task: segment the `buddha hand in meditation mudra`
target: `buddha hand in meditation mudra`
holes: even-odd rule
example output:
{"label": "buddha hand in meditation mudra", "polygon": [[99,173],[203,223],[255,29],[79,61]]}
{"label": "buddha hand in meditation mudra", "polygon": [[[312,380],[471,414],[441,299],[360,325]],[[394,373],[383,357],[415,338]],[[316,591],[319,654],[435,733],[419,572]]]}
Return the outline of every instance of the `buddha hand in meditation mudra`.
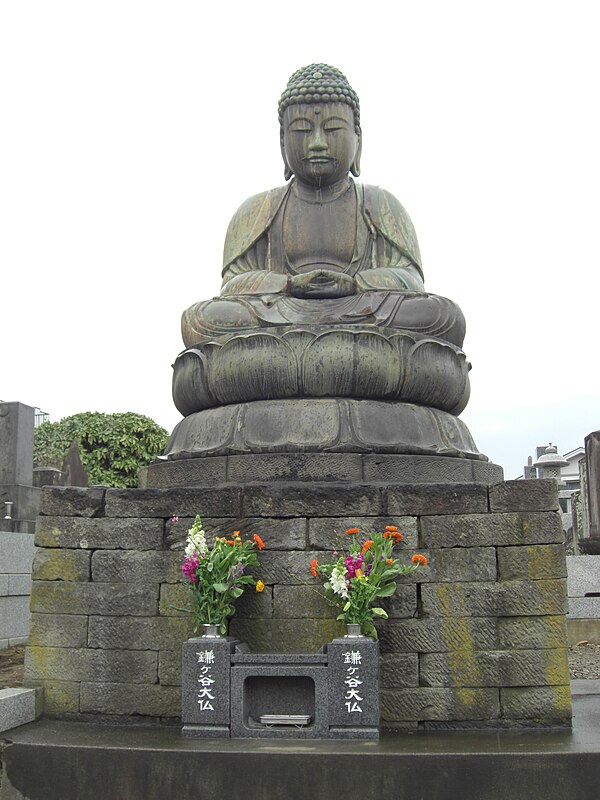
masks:
{"label": "buddha hand in meditation mudra", "polygon": [[347,451],[459,455],[481,459],[466,427],[457,417],[469,400],[468,363],[461,348],[465,332],[464,316],[452,301],[425,292],[418,244],[410,218],[395,197],[379,187],[358,184],[362,141],[358,98],[341,71],[323,64],[313,64],[293,74],[279,102],[281,146],[287,184],[246,200],[229,224],[224,249],[223,282],[220,298],[196,303],[183,314],[182,331],[186,348],[174,364],[173,397],[184,419],[173,432],[167,452],[169,458],[250,452]]}

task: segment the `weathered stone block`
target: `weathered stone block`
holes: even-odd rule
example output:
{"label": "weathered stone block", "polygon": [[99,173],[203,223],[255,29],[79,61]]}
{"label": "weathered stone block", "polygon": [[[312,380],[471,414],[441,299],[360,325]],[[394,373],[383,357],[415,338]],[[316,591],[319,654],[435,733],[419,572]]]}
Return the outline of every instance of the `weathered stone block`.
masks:
{"label": "weathered stone block", "polygon": [[229,481],[243,484],[259,480],[263,482],[272,481],[351,481],[360,482],[362,478],[362,456],[358,453],[318,453],[313,452],[289,454],[281,453],[228,456],[227,477]]}
{"label": "weathered stone block", "polygon": [[274,516],[289,517],[299,516],[340,517],[348,514],[367,515],[380,515],[382,511],[380,491],[377,487],[363,484],[342,484],[338,483],[309,485],[302,483],[278,483],[274,485],[249,485],[244,488],[243,508],[245,514],[270,517]]}
{"label": "weathered stone block", "polygon": [[565,549],[563,544],[551,544],[549,545],[533,545],[514,547],[504,547],[498,548],[498,570],[500,580],[537,580],[559,578],[565,578],[567,574]]}
{"label": "weathered stone block", "polygon": [[549,580],[547,581],[507,581],[500,584],[486,583],[453,583],[430,585],[422,584],[423,613],[433,616],[467,617],[488,616],[520,616],[553,615],[565,613],[566,607],[566,580]]}
{"label": "weathered stone block", "polygon": [[384,499],[386,506],[382,513],[406,515],[415,515],[434,514],[438,515],[487,513],[488,507],[487,486],[472,484],[426,484],[424,485],[406,485],[398,486],[390,485],[384,489]]}
{"label": "weathered stone block", "polygon": [[[269,618],[273,616],[273,587],[267,585],[262,593],[256,592],[255,587],[249,586],[241,597],[236,602],[236,616],[250,619]],[[160,595],[160,615],[166,617],[181,616],[188,617],[187,612],[180,609],[185,609],[189,612],[193,611],[193,597],[188,587],[182,583],[178,584],[162,584]]]}
{"label": "weathered stone block", "polygon": [[87,550],[47,549],[38,549],[33,562],[33,575],[35,580],[52,581],[90,581],[90,562],[91,552]]}
{"label": "weathered stone block", "polygon": [[83,614],[152,616],[156,614],[158,601],[158,585],[146,584],[56,582],[34,581],[32,587],[30,606],[32,612],[62,614]]}
{"label": "weathered stone block", "polygon": [[387,525],[396,525],[403,536],[402,544],[406,548],[416,548],[418,544],[417,518],[404,516],[397,517],[352,517],[345,516],[337,518],[321,517],[314,517],[309,520],[309,546],[315,549],[332,550],[348,547],[348,538],[344,532],[351,528],[358,527],[365,536],[372,532],[383,531]]}
{"label": "weathered stone block", "polygon": [[399,653],[395,654],[386,654],[381,657],[380,670],[380,675],[381,687],[384,689],[389,689],[409,687],[415,687],[419,685],[419,670],[418,657],[416,653]]}
{"label": "weathered stone block", "polygon": [[533,480],[513,480],[500,483],[490,487],[489,494],[490,510],[494,512],[533,511],[555,511],[559,510],[557,486],[555,480],[541,479]]}
{"label": "weathered stone block", "polygon": [[412,617],[417,613],[417,594],[416,585],[408,585],[402,582],[404,578],[398,580],[396,593],[389,598],[382,599],[381,605],[386,611],[390,619],[396,619]]}
{"label": "weathered stone block", "polygon": [[304,618],[294,619],[244,619],[236,616],[230,622],[229,634],[248,644],[251,650],[258,652],[289,652],[312,653],[317,651],[320,647],[344,633],[344,626],[333,619],[308,619]]}
{"label": "weathered stone block", "polygon": [[31,617],[29,640],[30,646],[47,647],[80,648],[87,645],[88,617],[81,615],[64,614],[60,615],[33,613]]}
{"label": "weathered stone block", "polygon": [[101,681],[119,682],[130,681],[134,683],[157,683],[157,651],[149,651],[102,650],[46,647],[27,647],[25,659],[25,680],[53,679],[68,681]]}
{"label": "weathered stone block", "polygon": [[497,569],[496,560],[496,550],[492,547],[472,547],[474,548],[438,549],[424,552],[429,562],[427,567],[419,569],[409,577],[420,583],[433,582],[484,581],[495,581]]}
{"label": "weathered stone block", "polygon": [[57,516],[38,517],[36,525],[35,542],[37,546],[51,548],[116,549],[149,550],[162,548],[164,520],[145,518],[130,519],[65,517]]}
{"label": "weathered stone block", "polygon": [[92,487],[88,488],[47,486],[42,488],[41,495],[40,513],[43,515],[56,516],[95,517],[104,516],[104,505],[106,488],[102,487]]}
{"label": "weathered stone block", "polygon": [[229,486],[211,486],[207,487],[188,487],[174,488],[167,491],[160,489],[106,489],[105,513],[106,517],[160,517],[167,519],[174,515],[182,517],[187,516],[193,517],[197,514],[208,517],[214,517],[241,514],[241,489]]}
{"label": "weathered stone block", "polygon": [[227,478],[227,456],[213,456],[206,458],[193,458],[172,460],[167,462],[158,462],[140,470],[139,475],[139,488],[165,488],[199,486],[218,484],[224,483]]}
{"label": "weathered stone block", "polygon": [[397,622],[388,622],[380,629],[380,645],[383,653],[406,652],[441,652],[459,650],[496,649],[496,618],[460,618],[442,617],[444,618],[409,619]]}
{"label": "weathered stone block", "polygon": [[440,516],[422,516],[421,521],[422,546],[428,548],[450,547],[503,546],[533,544],[560,543],[564,542],[564,535],[559,515],[551,512],[536,512],[532,513],[512,513],[472,514]]}
{"label": "weathered stone block", "polygon": [[135,683],[106,682],[98,683],[90,683],[82,682],[81,687],[80,707],[82,712],[123,715],[138,715],[158,717],[179,717],[181,713],[181,696],[179,687],[156,685],[142,685]]}
{"label": "weathered stone block", "polygon": [[329,605],[321,589],[322,584],[318,583],[314,588],[306,586],[274,586],[274,615],[279,618],[334,618],[340,613],[341,608]]}
{"label": "weathered stone block", "polygon": [[55,680],[39,679],[36,680],[28,678],[27,681],[27,686],[32,687],[39,687],[43,688],[43,709],[45,714],[56,714],[79,713],[80,681]]}
{"label": "weathered stone block", "polygon": [[561,685],[520,688],[501,688],[500,695],[502,717],[511,720],[520,719],[551,723],[570,724],[572,710],[570,685]]}
{"label": "weathered stone block", "polygon": [[488,651],[482,652],[467,650],[444,653],[432,653],[420,655],[420,678],[423,685],[435,687],[524,686],[538,685],[544,683],[562,685],[569,681],[569,676],[566,649],[501,651]]}
{"label": "weathered stone block", "polygon": [[566,617],[560,616],[514,617],[498,618],[498,649],[543,649],[564,647],[567,640],[566,625]]}
{"label": "weathered stone block", "polygon": [[161,685],[168,685],[181,686],[182,652],[182,647],[175,650],[163,650],[159,651],[159,656],[158,671],[159,681]]}
{"label": "weathered stone block", "polygon": [[396,721],[411,720],[421,721],[430,720],[485,720],[498,719],[500,712],[498,690],[490,688],[459,688],[455,689],[445,688],[418,687],[414,688],[393,689],[382,691],[381,705],[382,721],[388,725]]}
{"label": "weathered stone block", "polygon": [[181,581],[181,566],[183,559],[181,553],[169,551],[155,551],[137,552],[124,550],[118,551],[98,550],[92,555],[92,577],[95,582],[124,582],[133,583],[143,581],[155,583],[174,583]]}
{"label": "weathered stone block", "polygon": [[183,642],[192,636],[193,618],[163,617],[109,617],[91,616],[89,622],[88,647],[106,649],[146,650],[171,649],[181,648]]}
{"label": "weathered stone block", "polygon": [[[307,533],[307,520],[303,518],[279,519],[275,518],[245,517],[202,518],[203,528],[207,535],[207,541],[211,544],[216,536],[231,538],[232,532],[239,530],[243,540],[252,538],[253,533],[257,533],[264,540],[266,548],[270,550],[302,550],[306,547]],[[190,518],[181,518],[176,526],[167,521],[165,532],[165,546],[175,549],[184,547],[188,532],[194,520]]]}
{"label": "weathered stone block", "polygon": [[425,455],[427,456],[403,456],[383,454],[364,454],[363,459],[365,480],[393,483],[419,484],[458,483],[478,483],[487,485],[500,482],[503,478],[503,469],[497,465],[486,462],[470,459]]}
{"label": "weathered stone block", "polygon": [[260,566],[253,570],[253,574],[260,577],[265,584],[299,584],[313,580],[310,573],[310,567],[313,559],[323,556],[321,551],[304,551],[300,552],[272,551],[265,549],[260,555]]}

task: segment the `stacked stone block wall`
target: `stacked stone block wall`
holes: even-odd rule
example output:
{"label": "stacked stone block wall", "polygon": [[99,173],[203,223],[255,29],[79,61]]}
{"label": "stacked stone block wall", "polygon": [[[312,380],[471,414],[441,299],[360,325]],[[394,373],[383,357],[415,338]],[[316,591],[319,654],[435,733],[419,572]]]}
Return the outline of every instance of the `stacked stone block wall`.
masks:
{"label": "stacked stone block wall", "polygon": [[[260,652],[312,652],[343,632],[309,572],[312,558],[327,559],[353,525],[367,532],[394,523],[404,532],[404,559],[417,550],[428,556],[429,565],[401,581],[397,594],[388,601],[389,620],[380,625],[382,727],[392,729],[570,725],[571,712],[566,644],[566,562],[555,484],[551,481],[514,481],[491,486],[467,484],[394,484],[365,480],[340,483],[323,481],[208,485],[195,488],[150,489],[46,488],[37,524],[30,641],[26,656],[26,684],[44,687],[46,714],[79,718],[178,718],[180,714],[181,645],[192,632],[191,620],[181,609],[189,606],[190,596],[180,577],[183,541],[192,518],[199,513],[209,534],[258,533],[266,543],[257,575],[267,585],[261,594],[248,590],[240,602],[229,632]],[[178,526],[170,522],[174,513],[181,517]]]}

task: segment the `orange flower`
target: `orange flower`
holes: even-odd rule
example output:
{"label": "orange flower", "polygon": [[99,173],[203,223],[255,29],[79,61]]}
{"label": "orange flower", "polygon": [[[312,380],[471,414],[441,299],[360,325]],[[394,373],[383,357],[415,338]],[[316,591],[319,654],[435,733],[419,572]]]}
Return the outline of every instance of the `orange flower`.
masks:
{"label": "orange flower", "polygon": [[390,566],[394,563],[394,559],[393,558],[390,558],[386,559],[386,563],[389,567]]}
{"label": "orange flower", "polygon": [[391,534],[394,540],[394,543],[398,543],[403,539],[403,535],[401,533],[397,532]]}
{"label": "orange flower", "polygon": [[265,586],[264,582],[262,580],[258,580],[255,586],[256,592],[260,593],[264,590]]}
{"label": "orange flower", "polygon": [[234,538],[236,538],[240,537],[240,531],[238,530],[236,531],[234,531],[232,535],[233,535]]}
{"label": "orange flower", "polygon": [[234,540],[230,539],[232,540],[225,540],[227,544],[231,545],[229,546],[234,546]]}
{"label": "orange flower", "polygon": [[385,527],[385,531],[391,532],[395,532],[398,530],[397,526],[391,526],[391,525]]}
{"label": "orange flower", "polygon": [[390,538],[390,532],[386,531],[383,534],[383,538],[388,539]]}
{"label": "orange flower", "polygon": [[313,559],[311,563],[311,572],[313,576],[314,577],[318,577],[317,568],[318,563],[317,559]]}
{"label": "orange flower", "polygon": [[428,562],[426,557],[424,555],[420,554],[415,554],[411,557],[411,561],[415,564],[419,566],[426,566]]}
{"label": "orange flower", "polygon": [[360,531],[361,530],[357,527],[353,528],[350,528],[346,530],[346,534],[350,535],[354,535],[359,533]]}
{"label": "orange flower", "polygon": [[257,545],[259,550],[262,551],[264,548],[264,543],[260,536],[257,534],[253,534],[253,538]]}
{"label": "orange flower", "polygon": [[373,540],[367,540],[363,545],[360,553],[364,553],[374,544]]}

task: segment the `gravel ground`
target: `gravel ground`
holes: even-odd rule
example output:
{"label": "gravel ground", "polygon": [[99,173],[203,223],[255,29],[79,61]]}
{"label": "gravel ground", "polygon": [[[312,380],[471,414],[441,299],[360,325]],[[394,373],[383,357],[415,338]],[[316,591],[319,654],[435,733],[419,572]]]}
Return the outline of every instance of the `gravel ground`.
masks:
{"label": "gravel ground", "polygon": [[570,675],[572,679],[600,679],[600,644],[592,644],[585,641],[569,648],[568,655],[569,659]]}
{"label": "gravel ground", "polygon": [[[600,679],[600,644],[593,644],[586,642],[581,642],[569,648],[568,654],[570,671],[570,678],[575,679]],[[24,646],[18,646],[0,651],[0,688],[21,686],[23,681],[23,674]]]}

